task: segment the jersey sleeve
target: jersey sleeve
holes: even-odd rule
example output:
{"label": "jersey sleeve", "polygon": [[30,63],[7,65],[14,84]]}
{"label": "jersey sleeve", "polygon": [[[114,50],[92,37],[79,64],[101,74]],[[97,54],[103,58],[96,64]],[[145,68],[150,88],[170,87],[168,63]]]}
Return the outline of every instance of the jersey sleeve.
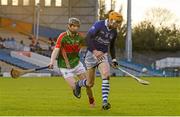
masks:
{"label": "jersey sleeve", "polygon": [[91,38],[92,37],[96,36],[97,32],[99,32],[100,28],[100,26],[99,22],[97,22],[89,29],[88,34]]}
{"label": "jersey sleeve", "polygon": [[94,41],[93,40],[96,35],[100,30],[101,27],[99,23],[97,21],[89,30],[86,37],[86,42],[88,46],[89,46],[92,51],[96,49],[94,45]]}
{"label": "jersey sleeve", "polygon": [[63,38],[66,33],[61,33],[58,38],[56,42],[55,48],[61,48],[61,43]]}
{"label": "jersey sleeve", "polygon": [[115,32],[115,36],[114,37],[110,43],[110,54],[112,59],[115,59],[116,58],[116,54],[114,53],[116,53],[115,48],[115,43],[117,36],[117,32]]}

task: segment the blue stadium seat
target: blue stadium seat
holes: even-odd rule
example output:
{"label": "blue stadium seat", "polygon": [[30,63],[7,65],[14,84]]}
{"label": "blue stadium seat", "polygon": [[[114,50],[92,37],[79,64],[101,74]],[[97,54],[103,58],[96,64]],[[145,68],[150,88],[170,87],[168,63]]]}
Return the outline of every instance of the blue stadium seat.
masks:
{"label": "blue stadium seat", "polygon": [[[0,52],[0,61],[1,61],[5,62],[14,66],[16,66],[23,69],[29,69],[38,68],[39,66],[26,62],[16,58],[10,56],[10,50],[6,49],[1,49]],[[48,70],[43,70],[40,72],[46,73],[50,72],[54,74],[55,74],[55,73]]]}
{"label": "blue stadium seat", "polygon": [[[150,66],[145,66],[141,64],[138,64],[132,61],[133,62],[130,62],[126,60],[120,60],[119,63],[121,66],[125,66],[127,70],[129,68],[130,68],[132,72],[134,68],[134,71],[136,75],[140,75],[140,73],[141,71],[142,73],[142,69],[145,68],[148,70],[148,74],[141,74],[141,75],[146,76],[164,76],[163,71],[161,70],[152,69]],[[166,73],[166,76],[170,76],[170,74],[168,73]]]}

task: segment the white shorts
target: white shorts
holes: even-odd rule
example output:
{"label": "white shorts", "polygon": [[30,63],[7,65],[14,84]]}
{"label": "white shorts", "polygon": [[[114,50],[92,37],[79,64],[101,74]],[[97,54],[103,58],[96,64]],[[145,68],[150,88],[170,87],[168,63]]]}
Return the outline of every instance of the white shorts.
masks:
{"label": "white shorts", "polygon": [[86,72],[86,70],[82,63],[80,61],[79,64],[75,67],[71,69],[64,68],[60,68],[60,70],[64,78],[68,78],[73,77],[76,75],[79,75]]}
{"label": "white shorts", "polygon": [[87,70],[88,69],[90,69],[97,66],[101,63],[104,62],[108,62],[108,56],[106,52],[103,56],[103,59],[99,60],[96,58],[95,57],[92,52],[88,51],[87,52],[85,58],[85,62]]}

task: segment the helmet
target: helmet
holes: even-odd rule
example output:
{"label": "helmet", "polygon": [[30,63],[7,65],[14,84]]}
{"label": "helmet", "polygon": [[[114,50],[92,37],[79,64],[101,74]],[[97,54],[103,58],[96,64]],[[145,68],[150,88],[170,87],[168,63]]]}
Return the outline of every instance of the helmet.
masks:
{"label": "helmet", "polygon": [[122,22],[123,19],[122,14],[121,14],[117,12],[112,11],[112,12],[109,13],[109,20],[110,20],[117,22]]}
{"label": "helmet", "polygon": [[76,18],[72,17],[73,18],[69,18],[68,24],[73,25],[71,24],[76,25],[80,26],[80,20]]}

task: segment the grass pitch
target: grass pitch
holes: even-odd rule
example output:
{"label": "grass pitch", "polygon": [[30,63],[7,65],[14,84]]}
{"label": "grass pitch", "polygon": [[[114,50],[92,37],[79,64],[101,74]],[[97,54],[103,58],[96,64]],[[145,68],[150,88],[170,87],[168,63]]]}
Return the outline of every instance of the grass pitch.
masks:
{"label": "grass pitch", "polygon": [[0,78],[0,115],[22,116],[23,115],[36,116],[47,115],[45,116],[62,115],[77,115],[81,116],[90,115],[95,116],[102,115],[124,115],[122,116],[130,115],[128,116],[137,115],[158,115],[180,115],[180,78],[145,78],[152,83],[148,86],[144,86],[129,78],[123,78],[117,77],[115,78],[111,78],[111,90],[109,98],[112,106],[111,110],[105,111],[101,111],[101,79],[97,77],[93,90],[96,102],[96,108],[90,108],[88,104],[88,99],[86,95],[85,89],[83,89],[81,99],[77,99],[72,95],[72,91],[62,78],[22,78],[18,79],[4,78]]}

